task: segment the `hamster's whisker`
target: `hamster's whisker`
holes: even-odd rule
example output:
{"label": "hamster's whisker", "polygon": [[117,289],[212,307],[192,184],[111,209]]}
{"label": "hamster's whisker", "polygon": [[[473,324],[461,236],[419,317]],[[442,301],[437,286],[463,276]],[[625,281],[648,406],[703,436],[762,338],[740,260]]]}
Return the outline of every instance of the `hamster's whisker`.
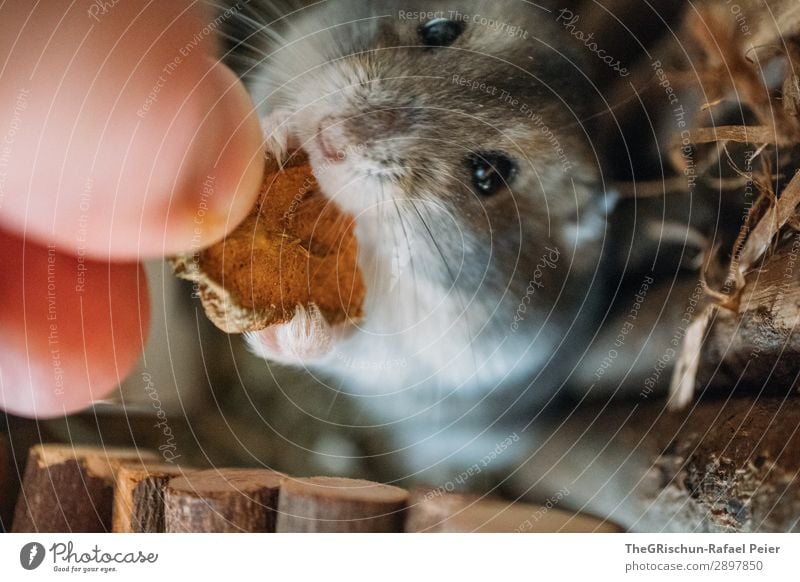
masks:
{"label": "hamster's whisker", "polygon": [[408,198],[409,202],[419,218],[422,225],[427,233],[437,252],[450,278],[453,291],[456,295],[466,327],[470,353],[473,360],[473,364],[477,370],[477,360],[475,352],[475,340],[470,323],[468,315],[467,307],[464,301],[463,295],[457,284],[457,280],[439,244],[417,206],[414,202],[413,198]]}
{"label": "hamster's whisker", "polygon": [[[396,198],[392,197],[392,202],[396,213],[404,236],[409,259],[409,263],[411,268],[411,274],[414,288],[418,289],[415,266],[411,245],[411,241],[407,231],[403,217]],[[415,294],[414,299],[415,306],[414,308],[415,314],[415,321],[420,312],[419,303]],[[383,181],[380,188],[384,189]]]}
{"label": "hamster's whisker", "polygon": [[[377,232],[380,233],[384,232],[385,221],[384,218],[384,193],[382,189],[380,193],[381,198],[379,199],[375,218],[377,225]],[[380,281],[382,274],[379,262],[381,261],[381,257],[376,253],[373,257],[373,265],[372,272],[375,279],[373,282],[374,288],[380,288]]]}
{"label": "hamster's whisker", "polygon": [[255,62],[255,59],[236,53],[241,48],[245,48],[259,55],[263,55],[263,51],[254,45],[247,42],[238,36],[235,36],[223,30],[218,30],[216,33],[218,37],[228,40],[233,44],[222,57],[225,58],[234,57],[238,60],[242,60],[249,59]]}
{"label": "hamster's whisker", "polygon": [[575,120],[569,123],[554,128],[554,130],[561,131],[576,127],[583,127],[586,123],[610,114],[613,115],[620,109],[633,102],[640,99],[641,93],[651,87],[655,76],[641,88],[633,87],[633,94],[626,97],[611,104],[607,107],[584,117]]}
{"label": "hamster's whisker", "polygon": [[[235,22],[243,23],[249,26],[252,31],[248,37],[263,34],[278,42],[280,47],[287,43],[287,39],[276,31],[273,27],[276,23],[287,18],[290,14],[283,13],[282,15],[280,10],[276,11],[271,20],[266,22],[263,14],[257,14],[252,5],[247,4],[235,12],[232,18]],[[249,11],[254,16],[248,16]],[[220,6],[215,7],[220,8]]]}

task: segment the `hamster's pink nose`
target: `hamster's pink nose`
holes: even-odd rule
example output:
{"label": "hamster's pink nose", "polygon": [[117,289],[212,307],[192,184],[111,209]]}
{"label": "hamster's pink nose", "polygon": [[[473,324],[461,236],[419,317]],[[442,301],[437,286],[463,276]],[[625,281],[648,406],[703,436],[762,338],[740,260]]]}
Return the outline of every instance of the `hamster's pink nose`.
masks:
{"label": "hamster's pink nose", "polygon": [[343,161],[347,155],[347,139],[342,128],[341,124],[327,117],[320,123],[316,137],[316,141],[321,153],[327,161],[335,163]]}

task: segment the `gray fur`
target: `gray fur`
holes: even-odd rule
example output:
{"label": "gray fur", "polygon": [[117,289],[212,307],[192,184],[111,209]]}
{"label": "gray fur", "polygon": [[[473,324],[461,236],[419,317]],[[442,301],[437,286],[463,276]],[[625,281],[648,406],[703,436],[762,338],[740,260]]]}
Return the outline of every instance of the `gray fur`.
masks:
{"label": "gray fur", "polygon": [[[360,256],[368,291],[363,325],[336,343],[327,357],[302,363],[329,378],[336,388],[361,396],[377,423],[395,423],[399,446],[407,446],[420,471],[463,449],[480,453],[489,435],[504,439],[513,417],[530,418],[557,392],[590,341],[602,293],[599,265],[606,238],[605,210],[608,205],[595,153],[583,124],[593,89],[583,57],[567,51],[553,12],[526,1],[405,2],[330,0],[292,11],[286,6],[249,1],[227,24],[228,61],[245,79],[269,132],[278,132],[308,151],[323,192],[356,217]],[[470,153],[502,150],[515,160],[518,170],[508,189],[486,199],[474,190],[466,158]],[[422,21],[403,18],[400,12],[457,10],[469,16],[464,32],[451,47],[422,48],[417,30]],[[321,151],[319,133],[347,155],[343,161],[329,162]],[[477,15],[515,27],[516,33],[470,19]],[[483,89],[463,86],[461,78],[486,84]]]}

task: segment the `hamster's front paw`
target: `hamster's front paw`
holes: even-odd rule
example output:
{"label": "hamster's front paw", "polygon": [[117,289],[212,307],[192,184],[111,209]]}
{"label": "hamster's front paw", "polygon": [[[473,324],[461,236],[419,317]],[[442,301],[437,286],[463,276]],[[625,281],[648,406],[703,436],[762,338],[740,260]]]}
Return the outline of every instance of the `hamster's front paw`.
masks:
{"label": "hamster's front paw", "polygon": [[298,145],[294,141],[291,130],[290,115],[288,112],[278,110],[271,113],[262,119],[261,125],[265,142],[265,149],[281,166],[286,158],[288,152],[297,149]]}
{"label": "hamster's front paw", "polygon": [[268,360],[286,364],[300,365],[321,359],[331,352],[336,338],[344,332],[344,325],[331,326],[314,304],[307,307],[298,306],[293,319],[287,323],[274,325],[260,331],[246,334],[249,346],[259,356]]}

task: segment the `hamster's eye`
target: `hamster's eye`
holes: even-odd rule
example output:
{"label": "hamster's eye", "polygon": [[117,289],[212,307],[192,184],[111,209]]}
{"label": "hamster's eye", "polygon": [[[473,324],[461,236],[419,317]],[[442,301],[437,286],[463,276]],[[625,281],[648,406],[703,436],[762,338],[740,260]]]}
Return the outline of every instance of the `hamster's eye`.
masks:
{"label": "hamster's eye", "polygon": [[516,167],[513,161],[502,152],[479,152],[469,156],[468,160],[474,186],[479,193],[486,196],[490,196],[496,193],[509,184],[516,172]]}
{"label": "hamster's eye", "polygon": [[422,41],[427,47],[442,47],[451,45],[462,33],[464,29],[464,23],[446,19],[447,18],[436,18],[425,23],[419,27],[419,34]]}

